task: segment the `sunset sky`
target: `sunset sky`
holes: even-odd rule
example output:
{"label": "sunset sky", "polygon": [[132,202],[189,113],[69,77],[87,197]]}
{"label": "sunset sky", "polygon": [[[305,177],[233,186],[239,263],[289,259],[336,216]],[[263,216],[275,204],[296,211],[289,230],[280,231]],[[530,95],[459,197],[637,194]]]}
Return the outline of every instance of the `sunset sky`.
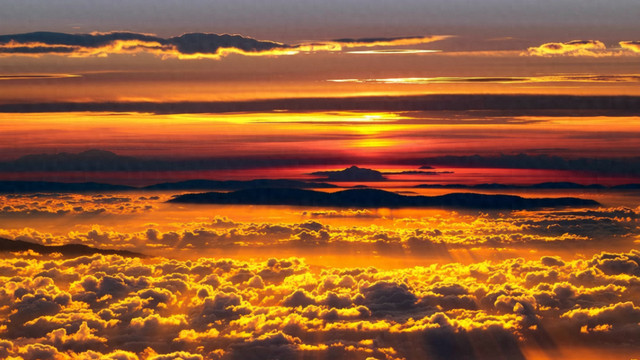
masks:
{"label": "sunset sky", "polygon": [[0,358],[74,360],[386,359],[630,359],[640,357],[640,51],[639,1],[545,0],[250,1],[246,0],[60,1],[7,0],[0,7]]}

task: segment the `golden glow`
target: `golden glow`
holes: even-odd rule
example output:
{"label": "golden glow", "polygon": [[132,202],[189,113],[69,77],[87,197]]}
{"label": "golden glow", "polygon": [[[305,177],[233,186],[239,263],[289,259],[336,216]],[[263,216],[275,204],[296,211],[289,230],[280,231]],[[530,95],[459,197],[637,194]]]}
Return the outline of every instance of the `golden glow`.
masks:
{"label": "golden glow", "polygon": [[381,49],[377,50],[371,50],[349,51],[345,53],[352,54],[358,54],[362,55],[371,54],[389,54],[391,55],[396,54],[417,54],[432,53],[436,53],[441,52],[441,50],[437,50],[415,49]]}
{"label": "golden glow", "polygon": [[82,77],[82,75],[74,74],[21,74],[1,75],[0,73],[0,80],[23,80],[46,79],[70,78]]}
{"label": "golden glow", "polygon": [[640,51],[640,42],[638,41],[623,41],[619,43],[622,48],[630,50],[634,52],[639,53]]}
{"label": "golden glow", "polygon": [[461,83],[465,84],[474,83],[500,84],[537,83],[572,82],[595,83],[601,82],[622,83],[626,82],[631,83],[640,82],[640,75],[636,74],[604,75],[586,74],[561,74],[557,75],[528,77],[423,77],[393,78],[351,79],[331,79],[326,81],[338,83],[362,83],[385,84],[413,84],[417,85],[428,84],[450,84]]}

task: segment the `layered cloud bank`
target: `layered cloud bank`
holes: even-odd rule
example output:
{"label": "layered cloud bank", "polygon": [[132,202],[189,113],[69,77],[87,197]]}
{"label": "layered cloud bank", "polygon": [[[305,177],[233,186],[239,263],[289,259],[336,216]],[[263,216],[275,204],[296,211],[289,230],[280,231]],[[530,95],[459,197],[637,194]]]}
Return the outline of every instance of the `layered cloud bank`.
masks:
{"label": "layered cloud bank", "polygon": [[588,259],[566,260],[556,257],[543,257],[538,260],[513,259],[500,262],[483,262],[465,266],[456,264],[388,270],[374,268],[335,268],[311,269],[303,260],[295,258],[251,262],[204,258],[193,261],[159,259],[147,260],[98,255],[64,259],[39,256],[22,256],[0,261],[0,280],[4,285],[0,290],[0,356],[15,359],[248,359],[260,358],[429,359],[471,358],[476,359],[523,359],[532,348],[557,358],[571,358],[576,348],[594,345],[604,349],[623,345],[629,354],[639,351],[640,308],[637,303],[640,279],[640,253],[632,251],[627,253],[602,253]]}
{"label": "layered cloud bank", "polygon": [[[0,237],[47,245],[82,244],[98,248],[111,248],[153,254],[162,254],[170,251],[177,256],[248,253],[273,254],[319,252],[347,254],[448,258],[452,253],[478,249],[498,249],[502,251],[551,249],[561,251],[579,248],[583,251],[633,246],[640,232],[640,208],[623,207],[524,211],[499,211],[477,210],[465,213],[437,210],[402,210],[347,208],[342,209],[306,208],[280,208],[283,212],[274,218],[268,207],[240,207],[179,204],[165,203],[172,196],[167,194],[124,195],[35,194],[31,195],[1,195],[0,200],[4,205],[0,210]],[[215,215],[225,213],[232,217]]]}
{"label": "layered cloud bank", "polygon": [[74,34],[50,32],[34,32],[21,34],[0,35],[0,54],[9,55],[60,55],[72,57],[105,56],[112,54],[126,54],[149,53],[164,57],[173,57],[181,59],[191,59],[206,58],[217,59],[230,54],[238,54],[248,56],[260,56],[293,55],[301,52],[340,51],[344,48],[398,46],[423,44],[444,39],[448,36],[417,36],[386,38],[341,39],[326,41],[309,42],[291,45],[273,41],[255,39],[239,35],[200,33],[190,33],[168,38],[159,37],[155,35],[129,32],[114,32],[82,34]]}

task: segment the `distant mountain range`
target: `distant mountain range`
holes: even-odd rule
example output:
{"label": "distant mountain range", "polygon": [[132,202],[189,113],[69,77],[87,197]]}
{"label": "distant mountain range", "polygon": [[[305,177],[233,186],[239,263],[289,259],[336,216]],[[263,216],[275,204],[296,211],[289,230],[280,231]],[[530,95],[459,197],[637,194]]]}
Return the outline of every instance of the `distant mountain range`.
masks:
{"label": "distant mountain range", "polygon": [[96,254],[109,255],[118,255],[126,257],[146,257],[143,254],[124,250],[114,250],[100,249],[80,244],[70,244],[58,246],[49,246],[18,240],[11,240],[3,238],[0,238],[0,252],[20,252],[32,250],[33,251],[40,254],[45,254],[60,253],[65,256],[79,256]]}
{"label": "distant mountain range", "polygon": [[[191,180],[176,182],[167,182],[141,187],[90,182],[76,183],[71,183],[36,181],[0,181],[0,193],[79,193],[102,192],[137,191],[206,190],[233,190],[267,188],[317,189],[326,188],[340,188],[339,186],[322,182],[311,182],[282,179],[258,179],[254,180],[243,181],[231,180],[227,181],[207,180]],[[631,190],[640,189],[640,184],[626,184],[607,187],[599,184],[584,185],[570,182],[547,182],[531,185],[515,185],[491,183],[474,185],[456,184],[424,184],[413,186],[415,188],[470,189],[486,190],[497,189],[587,189]],[[362,187],[361,185],[353,188]]]}
{"label": "distant mountain range", "polygon": [[[264,157],[238,157],[177,159],[147,159],[121,155],[108,151],[95,149],[77,153],[39,154],[26,155],[14,160],[0,162],[0,172],[44,172],[67,171],[98,172],[179,171],[262,168],[269,168],[287,166],[344,164],[345,158],[326,156],[319,158],[304,158],[293,156],[284,158]],[[572,159],[546,155],[513,154],[509,155],[503,154],[496,156],[473,155],[457,156],[450,155],[415,159],[396,159],[395,163],[413,167],[421,165],[416,171],[393,173],[383,173],[375,170],[360,168],[356,166],[337,171],[320,171],[312,174],[336,181],[384,181],[384,175],[401,174],[405,173],[410,174],[435,175],[446,173],[441,171],[418,171],[423,170],[433,170],[435,166],[454,168],[459,167],[470,168],[538,169],[594,172],[623,175],[640,175],[640,156],[611,158],[578,158]]]}
{"label": "distant mountain range", "polygon": [[143,191],[174,190],[234,190],[252,188],[261,188],[265,187],[274,188],[337,188],[337,186],[332,184],[281,179],[257,179],[259,180],[239,181],[191,180],[176,182],[161,183],[144,187],[137,187],[122,185],[114,185],[94,182],[78,183],[45,182],[39,181],[0,181],[0,193],[26,193],[53,192],[70,193],[103,192],[132,191],[132,190]]}
{"label": "distant mountain range", "polygon": [[292,166],[301,164],[301,159],[253,158],[232,157],[218,158],[200,158],[175,160],[169,159],[147,159],[121,155],[105,150],[94,149],[78,153],[34,154],[23,156],[14,160],[0,162],[0,172],[35,172],[70,171],[95,172],[114,172],[123,171],[127,172],[144,171],[181,171],[252,168],[286,166]]}
{"label": "distant mountain range", "polygon": [[302,206],[377,208],[434,207],[481,209],[529,209],[553,207],[586,206],[598,206],[598,202],[592,200],[566,197],[560,198],[524,198],[519,196],[505,195],[491,195],[471,193],[456,193],[438,196],[407,196],[381,190],[371,189],[353,189],[329,193],[298,189],[266,189],[248,189],[225,193],[215,192],[179,195],[168,201],[176,203],[227,204],[260,205],[279,205]]}

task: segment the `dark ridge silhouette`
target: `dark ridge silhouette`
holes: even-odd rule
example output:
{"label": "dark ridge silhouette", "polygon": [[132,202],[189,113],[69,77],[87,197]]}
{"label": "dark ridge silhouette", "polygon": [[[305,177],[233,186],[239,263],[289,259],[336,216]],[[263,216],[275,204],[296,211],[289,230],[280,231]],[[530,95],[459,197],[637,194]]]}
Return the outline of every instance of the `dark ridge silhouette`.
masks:
{"label": "dark ridge silhouette", "polygon": [[[206,180],[191,180],[175,182],[160,183],[143,187],[138,187],[91,182],[77,183],[71,183],[36,181],[0,181],[0,194],[69,193],[102,192],[135,191],[189,190],[235,190],[265,188],[316,189],[327,188],[340,188],[339,186],[322,182],[310,182],[282,179],[258,179],[245,181],[233,180],[228,181]],[[595,189],[628,190],[640,189],[640,184],[627,184],[608,187],[603,185],[597,184],[584,185],[570,182],[549,182],[530,185],[515,185],[492,183],[472,185],[458,184],[422,184],[413,186],[413,188],[474,189]],[[367,188],[367,185],[356,185],[351,188]]]}
{"label": "dark ridge silhouette", "polygon": [[[89,150],[81,153],[35,154],[27,155],[14,160],[0,162],[0,172],[28,172],[73,171],[93,172],[178,171],[266,168],[308,165],[323,165],[327,166],[359,161],[358,159],[320,154],[316,157],[298,157],[294,154],[284,157],[273,158],[273,156],[208,158],[174,160],[164,159],[145,159],[119,155],[109,151],[99,150]],[[587,158],[569,159],[556,156],[519,154],[515,155],[485,156],[478,155],[464,156],[445,156],[417,159],[403,158],[393,159],[394,163],[408,165],[423,163],[451,167],[465,167],[570,170],[595,172],[613,174],[640,175],[640,157],[614,158]],[[369,169],[353,167],[339,171],[324,171],[313,173],[319,176],[323,176],[340,181],[360,181],[384,181],[384,173]],[[425,171],[424,175],[435,175]],[[441,175],[446,171],[436,171]],[[428,164],[424,170],[432,166]]]}
{"label": "dark ridge silhouette", "polygon": [[226,204],[261,205],[280,205],[303,206],[373,208],[433,207],[479,209],[529,209],[553,207],[590,206],[596,206],[600,204],[593,200],[566,197],[560,198],[526,198],[509,195],[490,195],[470,193],[455,193],[439,196],[406,196],[391,192],[373,189],[353,189],[330,193],[296,189],[283,189],[265,188],[263,189],[249,189],[226,193],[214,192],[179,195],[168,201],[175,203]]}
{"label": "dark ridge silhouette", "polygon": [[640,184],[636,183],[634,184],[628,184],[618,185],[610,187],[610,189],[622,190],[629,189],[640,189]]}
{"label": "dark ridge silhouette", "polygon": [[162,183],[148,186],[141,188],[144,190],[235,190],[253,188],[337,188],[337,186],[332,184],[315,182],[307,182],[294,180],[280,179],[257,179],[246,181],[237,181],[233,180],[229,181],[203,180],[190,180],[178,182],[174,182]]}
{"label": "dark ridge silhouette", "polygon": [[182,171],[228,169],[265,168],[284,166],[299,166],[305,164],[323,164],[344,163],[344,159],[340,157],[303,158],[299,157],[275,158],[271,156],[257,157],[241,157],[207,158],[174,160],[160,159],[144,159],[119,155],[109,151],[99,150],[89,150],[81,153],[35,154],[27,155],[14,160],[0,162],[0,172],[32,172],[61,171],[81,171],[85,172],[100,171],[108,172],[113,171]]}
{"label": "dark ridge silhouette", "polygon": [[565,170],[595,172],[634,175],[640,175],[640,157],[616,158],[584,158],[568,159],[557,156],[543,155],[530,155],[521,153],[514,155],[484,156],[480,155],[450,156],[452,155],[424,158],[423,157],[422,162],[431,165],[454,167],[487,168],[530,169]]}
{"label": "dark ridge silhouette", "polygon": [[34,181],[0,181],[0,193],[37,193],[42,192],[46,193],[55,192],[64,193],[75,192],[79,193],[84,192],[102,192],[123,191],[134,190],[137,188],[123,185],[115,185],[91,182],[79,183],[66,183],[56,182]]}
{"label": "dark ridge silhouette", "polygon": [[323,180],[332,181],[343,181],[347,182],[358,181],[385,181],[388,179],[383,176],[381,172],[374,170],[365,168],[361,168],[356,166],[351,166],[351,167],[338,171],[320,171],[311,173],[311,175],[322,176],[326,176]]}
{"label": "dark ridge silhouette", "polygon": [[634,184],[618,185],[609,187],[599,184],[590,184],[586,185],[570,182],[545,182],[542,183],[527,185],[501,184],[497,183],[488,183],[471,185],[459,184],[422,184],[414,186],[414,188],[440,188],[463,189],[610,189],[614,190],[619,189],[633,189],[640,188],[640,184]]}
{"label": "dark ridge silhouette", "polygon": [[91,102],[84,103],[72,102],[6,104],[0,105],[0,112],[82,112],[86,111],[109,112],[146,112],[167,114],[172,113],[216,113],[284,110],[293,111],[385,111],[491,110],[511,111],[512,115],[528,115],[544,113],[548,115],[566,115],[566,110],[578,110],[575,116],[593,116],[594,111],[603,116],[613,116],[636,115],[640,109],[640,97],[632,96],[581,96],[559,95],[522,95],[477,94],[473,95],[459,94],[442,94],[438,95],[394,96],[377,96],[338,98],[299,98],[222,102]]}
{"label": "dark ridge silhouette", "polygon": [[123,250],[115,250],[92,248],[92,247],[80,244],[70,244],[58,246],[49,246],[18,240],[11,240],[3,238],[0,238],[0,252],[21,252],[31,250],[40,254],[45,254],[60,253],[66,256],[79,256],[96,254],[109,255],[118,255],[126,257],[145,257],[144,254]]}
{"label": "dark ridge silhouette", "polygon": [[151,164],[151,162],[127,156],[118,155],[112,152],[108,151],[92,149],[80,153],[36,154],[26,155],[15,160],[0,163],[0,171],[12,171],[16,172],[25,171],[124,171],[139,170]]}

